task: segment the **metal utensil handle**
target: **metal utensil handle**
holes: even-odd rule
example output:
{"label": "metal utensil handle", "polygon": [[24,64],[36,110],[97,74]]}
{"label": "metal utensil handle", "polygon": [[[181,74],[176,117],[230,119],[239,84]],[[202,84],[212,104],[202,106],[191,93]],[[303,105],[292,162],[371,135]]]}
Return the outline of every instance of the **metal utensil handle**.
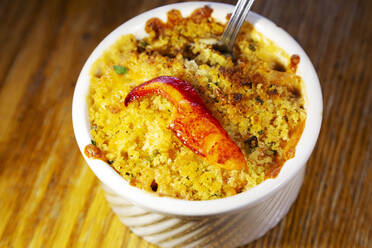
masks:
{"label": "metal utensil handle", "polygon": [[221,40],[223,44],[225,44],[226,47],[229,52],[232,53],[234,43],[242,25],[243,24],[254,1],[255,0],[239,0],[228,22],[223,34],[222,33]]}

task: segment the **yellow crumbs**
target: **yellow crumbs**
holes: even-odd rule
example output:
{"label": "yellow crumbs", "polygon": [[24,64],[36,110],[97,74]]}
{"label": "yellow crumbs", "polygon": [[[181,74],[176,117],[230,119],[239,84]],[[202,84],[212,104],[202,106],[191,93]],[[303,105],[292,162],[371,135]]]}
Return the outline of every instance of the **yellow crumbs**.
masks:
{"label": "yellow crumbs", "polygon": [[[124,35],[94,63],[91,71],[90,92],[88,98],[89,116],[93,142],[108,163],[114,168],[132,185],[150,192],[155,192],[159,195],[191,200],[207,200],[230,196],[247,190],[268,178],[277,176],[284,162],[294,156],[296,145],[302,133],[306,117],[302,80],[295,73],[298,57],[290,57],[268,39],[260,34],[250,24],[245,23],[235,44],[236,61],[224,56],[213,45],[222,33],[226,24],[217,23],[211,16],[212,9],[205,7],[194,11],[191,16],[183,18],[178,10],[173,10],[168,13],[168,21],[164,23],[158,19],[150,19],[145,26],[148,37],[138,41],[133,35]],[[242,170],[226,170],[209,164],[201,157],[195,154],[180,141],[168,127],[174,107],[169,101],[160,96],[147,97],[126,107],[123,100],[135,86],[158,76],[173,76],[188,82],[195,88],[211,112],[241,149],[247,162],[248,167]]]}

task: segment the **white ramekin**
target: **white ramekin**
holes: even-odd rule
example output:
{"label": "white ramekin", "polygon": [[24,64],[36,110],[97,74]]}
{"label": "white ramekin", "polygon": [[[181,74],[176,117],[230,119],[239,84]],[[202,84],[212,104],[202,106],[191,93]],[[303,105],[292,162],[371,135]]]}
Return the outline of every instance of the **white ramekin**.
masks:
{"label": "white ramekin", "polygon": [[302,77],[305,83],[307,118],[304,130],[296,149],[295,157],[287,161],[276,178],[267,180],[255,187],[245,192],[227,198],[205,201],[188,201],[165,197],[160,197],[131,186],[107,164],[101,161],[87,158],[84,153],[84,147],[92,141],[89,132],[90,128],[86,100],[89,88],[90,77],[89,73],[93,62],[111,45],[124,34],[133,33],[136,37],[141,38],[145,36],[144,25],[149,18],[156,17],[166,20],[166,13],[172,9],[179,9],[184,16],[188,16],[194,9],[209,5],[213,10],[213,17],[225,23],[226,14],[232,12],[234,6],[226,4],[207,2],[187,2],[168,5],[154,9],[137,16],[121,25],[106,37],[90,55],[81,72],[77,82],[74,94],[72,112],[74,132],[79,147],[85,159],[89,166],[102,183],[106,192],[106,196],[113,209],[119,216],[123,223],[130,227],[134,233],[153,243],[163,247],[234,247],[245,244],[258,238],[279,222],[288,211],[297,196],[303,181],[306,163],[316,143],[322,121],[322,96],[319,81],[315,70],[307,55],[295,40],[286,32],[267,19],[250,11],[247,19],[259,31],[289,54],[298,54],[301,58],[297,73]]}

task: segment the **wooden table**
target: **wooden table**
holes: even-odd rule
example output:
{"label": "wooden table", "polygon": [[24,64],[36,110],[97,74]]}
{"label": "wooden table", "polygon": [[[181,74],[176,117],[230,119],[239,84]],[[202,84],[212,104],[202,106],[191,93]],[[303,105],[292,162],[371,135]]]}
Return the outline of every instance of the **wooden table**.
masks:
{"label": "wooden table", "polygon": [[[113,213],[105,200],[98,181],[85,163],[77,147],[73,133],[71,118],[71,101],[76,80],[84,62],[97,44],[113,29],[135,15],[158,6],[177,1],[164,1],[122,0],[118,1],[84,0],[71,1],[53,0],[1,0],[0,5],[0,209],[0,247],[155,247],[130,232]],[[321,0],[315,1],[281,0],[256,0],[253,10],[269,18],[288,31],[303,47],[309,55],[318,72],[324,96],[324,120],[318,143],[309,161],[306,180],[297,200],[286,217],[262,238],[246,247],[372,247],[372,171],[371,167],[372,141],[372,66],[371,62],[372,50],[372,0],[351,1]]]}

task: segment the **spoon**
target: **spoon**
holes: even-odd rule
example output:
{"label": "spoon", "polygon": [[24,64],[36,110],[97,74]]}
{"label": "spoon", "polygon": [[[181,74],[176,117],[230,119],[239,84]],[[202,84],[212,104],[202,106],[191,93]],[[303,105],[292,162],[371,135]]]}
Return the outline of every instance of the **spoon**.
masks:
{"label": "spoon", "polygon": [[219,42],[214,46],[216,49],[224,53],[224,55],[231,56],[235,58],[233,54],[233,46],[235,42],[237,36],[241,28],[242,24],[243,24],[254,1],[255,0],[239,0],[228,22]]}

